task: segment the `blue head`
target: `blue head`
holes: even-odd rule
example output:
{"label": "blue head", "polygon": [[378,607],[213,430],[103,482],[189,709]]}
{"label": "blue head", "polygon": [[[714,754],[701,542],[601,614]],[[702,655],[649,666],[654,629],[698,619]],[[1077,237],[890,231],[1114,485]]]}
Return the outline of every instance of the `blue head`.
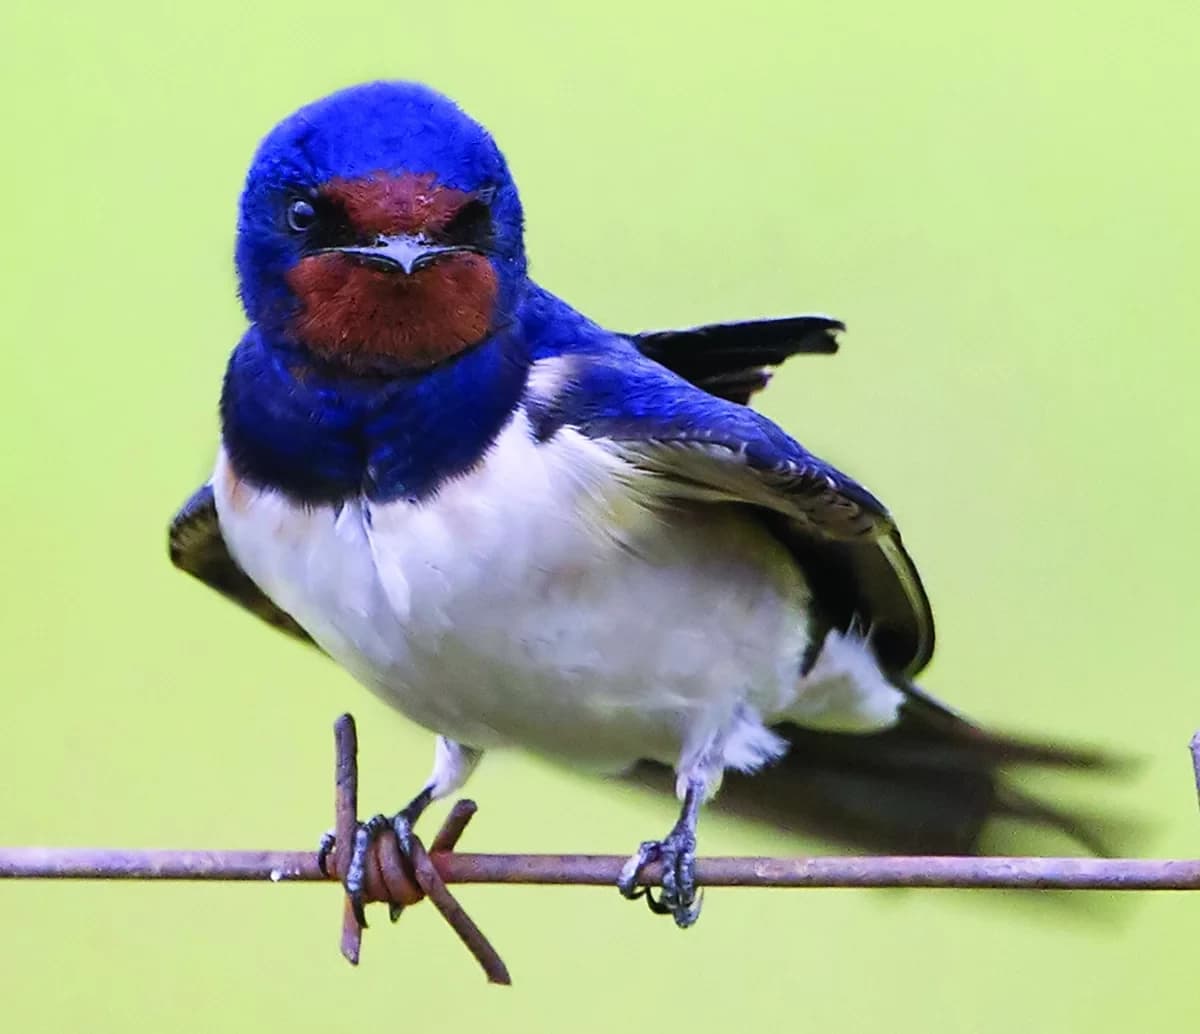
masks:
{"label": "blue head", "polygon": [[301,345],[319,358],[361,373],[421,368],[451,357],[480,342],[512,314],[525,281],[521,203],[503,157],[486,130],[445,97],[421,84],[377,81],[343,90],[299,110],[272,130],[257,150],[242,196],[236,257],[242,299],[249,318],[270,335]]}

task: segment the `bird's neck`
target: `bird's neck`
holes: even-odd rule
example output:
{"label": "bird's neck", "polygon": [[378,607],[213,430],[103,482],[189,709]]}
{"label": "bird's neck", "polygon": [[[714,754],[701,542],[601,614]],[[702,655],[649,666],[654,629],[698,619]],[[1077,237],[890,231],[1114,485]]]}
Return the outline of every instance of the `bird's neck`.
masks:
{"label": "bird's neck", "polygon": [[465,472],[481,459],[518,405],[530,363],[519,336],[505,330],[438,367],[409,375],[382,377],[357,377],[316,361],[299,348],[252,327],[229,359],[221,401],[222,438],[236,476],[255,485],[277,489],[297,502],[314,505],[364,496],[374,501],[427,498],[447,479]]}

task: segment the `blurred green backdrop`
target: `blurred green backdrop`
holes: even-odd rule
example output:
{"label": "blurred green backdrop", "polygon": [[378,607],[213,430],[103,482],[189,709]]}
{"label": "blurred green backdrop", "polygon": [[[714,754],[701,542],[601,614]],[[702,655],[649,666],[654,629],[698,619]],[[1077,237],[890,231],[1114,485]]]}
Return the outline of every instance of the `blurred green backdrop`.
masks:
{"label": "blurred green backdrop", "polygon": [[[1107,2],[736,4],[721,18],[692,3],[615,0],[559,15],[529,0],[498,4],[28,4],[9,0],[0,14],[4,304],[1,529],[6,544],[0,634],[4,703],[0,840],[13,843],[302,847],[328,823],[331,718],[348,707],[360,717],[368,808],[396,807],[427,771],[429,742],[316,655],[284,641],[168,566],[164,523],[209,469],[220,374],[242,325],[230,265],[235,199],[255,140],[292,108],[343,84],[372,77],[423,78],[454,96],[496,133],[524,191],[534,274],[601,321],[627,329],[813,309],[839,314],[852,328],[836,360],[796,360],[762,405],[808,445],[865,479],[895,509],[936,604],[941,648],[926,683],[969,711],[1003,726],[1115,745],[1149,760],[1137,775],[1071,793],[1097,809],[1136,812],[1148,823],[1142,853],[1195,854],[1200,834],[1185,745],[1200,716],[1194,633],[1197,545],[1185,528],[1197,505],[1198,131],[1200,8],[1192,1]],[[716,892],[688,935],[599,890],[465,889],[462,896],[514,968],[515,990],[490,990],[428,906],[369,935],[359,972],[337,957],[338,894],[330,888],[0,885],[0,998],[10,1031],[330,1031],[358,1023],[486,1031],[750,1028],[1029,1031],[1161,1029],[1196,1004],[1194,948],[1200,901],[1172,895],[1048,902],[964,893]],[[476,849],[626,851],[670,822],[672,808],[515,757],[489,760],[470,788],[484,807],[467,840]],[[706,852],[823,850],[710,818],[701,829]]]}

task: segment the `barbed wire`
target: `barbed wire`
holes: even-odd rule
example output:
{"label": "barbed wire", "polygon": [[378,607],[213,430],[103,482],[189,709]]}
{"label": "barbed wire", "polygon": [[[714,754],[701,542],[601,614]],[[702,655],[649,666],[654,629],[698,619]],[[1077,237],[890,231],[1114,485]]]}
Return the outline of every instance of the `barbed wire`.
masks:
{"label": "barbed wire", "polygon": [[[696,860],[696,883],[710,887],[1033,889],[1042,890],[1101,891],[1200,890],[1200,859],[1119,859],[1028,857],[860,856],[788,858],[756,857],[707,857]],[[481,884],[614,886],[626,859],[617,855],[479,854],[454,850],[477,808],[472,801],[457,801],[427,850],[416,837],[409,857],[404,855],[394,834],[384,833],[374,843],[368,857],[364,901],[391,903],[394,914],[428,896],[478,961],[491,983],[511,983],[504,961],[448,889],[449,884]],[[316,851],[127,850],[82,848],[0,847],[0,879],[29,879],[326,882],[344,879],[350,853],[334,847],[327,873],[318,865]],[[353,717],[343,714],[336,723],[335,828],[338,844],[352,844],[357,826],[357,738]],[[360,958],[362,930],[347,899],[344,904],[341,949],[353,965]],[[1200,794],[1200,735],[1190,741],[1198,798]],[[660,883],[661,870],[654,864],[645,868],[640,882],[651,887]]]}

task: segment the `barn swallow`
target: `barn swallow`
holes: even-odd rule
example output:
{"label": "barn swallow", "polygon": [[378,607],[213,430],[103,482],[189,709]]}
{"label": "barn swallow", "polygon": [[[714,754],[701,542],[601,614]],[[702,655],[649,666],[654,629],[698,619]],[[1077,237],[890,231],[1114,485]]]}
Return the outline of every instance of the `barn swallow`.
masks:
{"label": "barn swallow", "polygon": [[[280,629],[319,648],[392,706],[437,736],[431,777],[406,807],[359,830],[347,884],[361,914],[363,859],[371,838],[390,826],[405,846],[427,805],[461,788],[485,751],[516,746],[581,769],[673,784],[682,810],[666,836],[640,844],[618,885],[686,928],[700,912],[694,870],[698,812],[725,780],[724,799],[783,828],[820,827],[861,843],[920,852],[971,851],[988,816],[1005,813],[1088,838],[1075,819],[1019,794],[1003,781],[1005,764],[1095,765],[1096,755],[989,734],[915,686],[935,647],[931,606],[890,512],[867,488],[809,451],[747,404],[775,366],[796,353],[833,353],[841,323],[826,316],[801,316],[642,334],[616,333],[593,322],[527,276],[521,201],[502,155],[488,132],[443,95],[413,82],[373,82],[330,95],[285,118],[259,145],[241,199],[235,260],[249,328],[229,359],[220,401],[221,441],[212,477],[181,509],[169,530],[172,561]],[[650,862],[663,867],[659,893],[639,887]]]}

